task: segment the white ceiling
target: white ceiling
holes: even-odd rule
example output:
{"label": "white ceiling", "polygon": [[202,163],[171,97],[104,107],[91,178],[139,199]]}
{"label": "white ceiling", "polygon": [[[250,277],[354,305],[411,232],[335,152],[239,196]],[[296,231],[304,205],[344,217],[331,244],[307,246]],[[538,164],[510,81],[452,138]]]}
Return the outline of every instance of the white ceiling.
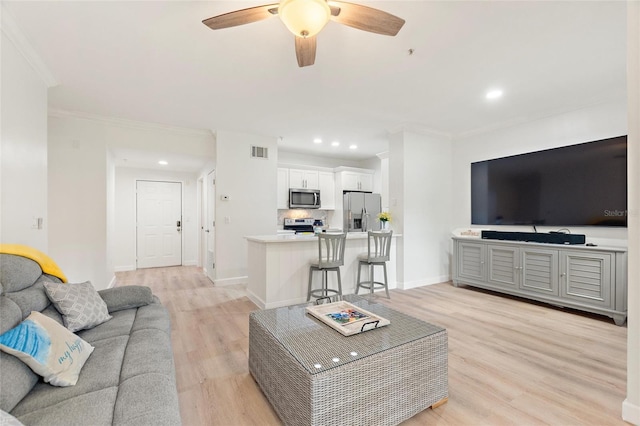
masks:
{"label": "white ceiling", "polygon": [[[282,138],[279,143],[282,149],[350,159],[368,158],[387,149],[387,134],[404,129],[455,137],[625,97],[626,87],[626,4],[622,1],[441,1],[379,1],[359,3],[382,9],[405,19],[406,24],[395,38],[372,34],[330,22],[319,35],[315,66],[299,68],[296,62],[293,37],[277,18],[224,30],[212,31],[200,22],[214,15],[265,3],[256,2],[131,1],[5,1],[1,2],[60,84],[49,91],[50,108],[116,118],[198,129],[238,131]],[[483,97],[490,88],[502,88],[504,97],[490,102]],[[328,145],[335,139],[342,143],[337,149]],[[317,136],[325,141],[320,146],[312,143]],[[358,144],[358,150],[348,150],[349,144]]]}

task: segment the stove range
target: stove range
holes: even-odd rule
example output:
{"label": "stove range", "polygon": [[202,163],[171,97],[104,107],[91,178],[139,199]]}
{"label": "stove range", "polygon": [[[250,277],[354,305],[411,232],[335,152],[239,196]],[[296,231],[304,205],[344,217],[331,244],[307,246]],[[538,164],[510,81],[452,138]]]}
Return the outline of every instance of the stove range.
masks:
{"label": "stove range", "polygon": [[296,219],[284,218],[284,224],[283,229],[288,230],[295,230],[296,234],[309,233],[314,233],[314,224],[316,221],[316,219],[310,218],[302,218]]}

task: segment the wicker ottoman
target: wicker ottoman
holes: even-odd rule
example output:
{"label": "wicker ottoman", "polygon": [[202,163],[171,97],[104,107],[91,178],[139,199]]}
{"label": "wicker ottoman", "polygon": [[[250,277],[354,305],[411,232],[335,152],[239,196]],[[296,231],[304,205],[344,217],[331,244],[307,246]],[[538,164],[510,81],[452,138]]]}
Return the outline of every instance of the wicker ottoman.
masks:
{"label": "wicker ottoman", "polygon": [[399,312],[356,296],[344,296],[343,299],[390,320],[391,325],[352,336],[346,337],[305,313],[305,304],[254,312],[250,314],[249,367],[251,373],[283,422],[289,425],[395,425],[426,409],[447,401],[448,393],[447,368],[447,333],[445,329],[419,320]]}

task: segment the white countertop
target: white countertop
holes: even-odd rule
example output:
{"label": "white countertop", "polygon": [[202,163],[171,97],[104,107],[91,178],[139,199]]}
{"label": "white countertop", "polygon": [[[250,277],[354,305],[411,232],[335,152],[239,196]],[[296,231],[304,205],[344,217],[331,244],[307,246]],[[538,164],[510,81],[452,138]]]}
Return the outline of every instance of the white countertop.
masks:
{"label": "white countertop", "polygon": [[[316,236],[311,234],[307,235],[301,234],[296,234],[292,235],[288,234],[275,234],[271,235],[249,236],[244,237],[249,241],[261,243],[280,243],[303,242],[313,242],[317,241]],[[368,234],[365,232],[349,232],[347,235],[347,240],[362,239],[366,239]],[[393,238],[401,236],[400,234],[395,234],[394,232]]]}

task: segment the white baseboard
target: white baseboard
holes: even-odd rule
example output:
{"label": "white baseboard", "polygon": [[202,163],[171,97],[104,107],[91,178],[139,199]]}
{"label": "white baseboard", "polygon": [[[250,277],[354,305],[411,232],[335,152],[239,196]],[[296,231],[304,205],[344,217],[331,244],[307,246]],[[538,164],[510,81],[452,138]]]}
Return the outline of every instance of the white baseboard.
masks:
{"label": "white baseboard", "polygon": [[397,289],[407,290],[428,285],[438,284],[450,281],[451,277],[448,275],[442,275],[442,276],[430,278],[428,279],[415,281],[405,282],[404,283],[400,282],[397,283]]}
{"label": "white baseboard", "polygon": [[192,260],[188,261],[183,261],[183,266],[199,266],[197,261],[195,260]]}
{"label": "white baseboard", "polygon": [[261,309],[265,309],[266,304],[263,300],[254,293],[251,290],[247,289],[247,297],[257,306]]}
{"label": "white baseboard", "polygon": [[640,406],[633,404],[626,399],[622,403],[622,419],[627,422],[637,426],[640,426]]}
{"label": "white baseboard", "polygon": [[236,277],[221,279],[216,279],[213,281],[215,286],[224,286],[240,284],[247,284],[248,282],[248,276],[242,276],[240,277]]}
{"label": "white baseboard", "polygon": [[136,266],[134,265],[124,265],[122,266],[115,266],[114,268],[115,272],[119,272],[134,271],[136,270]]}
{"label": "white baseboard", "polygon": [[116,276],[114,275],[110,281],[107,287],[108,288],[113,288],[115,286],[116,280]]}
{"label": "white baseboard", "polygon": [[267,303],[250,290],[247,288],[247,297],[255,304],[261,309],[270,309],[299,304],[306,302],[306,298],[291,299],[277,302]]}

